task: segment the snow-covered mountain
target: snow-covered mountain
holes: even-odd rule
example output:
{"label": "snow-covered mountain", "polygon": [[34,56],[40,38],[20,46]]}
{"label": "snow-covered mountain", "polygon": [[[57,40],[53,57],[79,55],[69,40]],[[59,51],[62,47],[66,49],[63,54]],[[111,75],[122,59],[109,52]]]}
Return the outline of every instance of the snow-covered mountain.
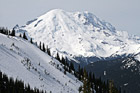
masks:
{"label": "snow-covered mountain", "polygon": [[15,28],[18,33],[22,33],[25,32],[28,36],[28,38],[33,38],[33,41],[40,42],[44,43],[50,47],[51,49],[52,54],[55,55],[57,51],[58,52],[63,55],[74,58],[75,57],[85,57],[87,58],[92,57],[105,58],[110,57],[114,57],[118,55],[124,55],[135,54],[140,52],[140,38],[136,36],[130,36],[127,32],[123,31],[118,31],[109,23],[101,20],[91,13],[87,12],[67,12],[63,10],[59,9],[54,9],[41,16],[36,18],[36,19],[29,21],[23,26],[20,27],[16,26]]}
{"label": "snow-covered mountain", "polygon": [[[47,91],[47,93],[51,91],[51,93],[79,93],[78,90],[78,88],[83,84],[72,75],[68,73],[65,76],[64,72],[63,74],[64,70],[62,66],[58,61],[53,58],[49,56],[34,45],[27,41],[21,38],[17,37],[6,36],[2,34],[0,34],[0,71],[1,71],[6,74],[10,77],[16,78],[25,82],[25,84],[30,84],[32,88],[36,87],[37,88],[42,89]],[[60,70],[61,68],[61,72]]]}
{"label": "snow-covered mountain", "polygon": [[[22,34],[25,32],[29,40],[32,38],[34,42],[40,43],[41,42],[50,48],[51,52],[51,55],[55,56],[58,51],[62,55],[77,62],[81,62],[81,66],[82,65],[86,67],[89,71],[94,72],[98,77],[102,76],[104,80],[106,79],[110,80],[111,79],[115,80],[115,82],[118,82],[118,86],[123,87],[128,90],[131,91],[135,90],[139,93],[139,84],[138,80],[140,71],[140,38],[136,36],[130,35],[126,32],[117,30],[109,23],[101,20],[91,13],[87,12],[74,12],[76,13],[68,12],[60,9],[56,9],[50,11],[43,15],[32,20],[27,22],[24,26],[19,27],[18,25],[13,28],[16,30],[16,35]],[[83,84],[79,81],[72,75],[68,73],[65,76],[64,70],[61,64],[56,60],[52,57],[49,56],[34,45],[27,41],[19,37],[10,37],[0,34],[0,70],[10,76],[15,78],[22,79],[26,84],[29,83],[32,87],[36,87],[54,93],[78,93],[78,88]],[[89,63],[85,66],[83,62]],[[106,71],[106,75],[102,74]],[[109,58],[111,60],[105,60]],[[98,62],[92,62],[96,60]],[[137,85],[137,87],[131,87]]]}

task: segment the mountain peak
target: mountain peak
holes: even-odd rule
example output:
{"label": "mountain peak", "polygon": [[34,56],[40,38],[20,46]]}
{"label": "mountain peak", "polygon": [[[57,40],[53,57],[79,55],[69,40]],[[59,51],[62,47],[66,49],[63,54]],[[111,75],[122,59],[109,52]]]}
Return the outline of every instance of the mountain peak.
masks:
{"label": "mountain peak", "polygon": [[66,12],[67,11],[65,11],[61,9],[54,9],[52,10],[51,10],[44,14],[45,15],[55,15]]}
{"label": "mountain peak", "polygon": [[[50,47],[53,55],[54,53],[54,56],[56,52],[59,52],[65,55],[70,56],[80,56],[89,57],[93,56],[100,57],[110,57],[110,56],[126,54],[132,53],[140,51],[139,44],[137,44],[135,40],[128,36],[127,32],[118,31],[109,23],[101,20],[93,14],[89,12],[85,11],[86,12],[67,12],[61,9],[54,9],[39,17],[33,20],[26,22],[28,23],[24,26],[19,27],[19,29],[17,29],[17,32],[27,31],[29,37],[33,38],[34,41],[40,42],[40,41],[44,43]],[[137,49],[134,50],[134,45]]]}
{"label": "mountain peak", "polygon": [[[76,23],[80,24],[82,23],[82,25],[89,26],[90,29],[91,27],[91,30],[95,30],[93,29],[96,28],[100,30],[109,30],[113,32],[115,32],[116,28],[115,30],[115,26],[114,28],[110,23],[103,21],[98,18],[93,14],[87,11],[81,12],[68,12],[64,10],[60,9],[55,9],[51,10],[43,15],[39,17],[38,18],[27,22],[27,26],[28,25],[33,22],[37,20],[37,19],[39,20],[38,23],[39,23],[44,20],[45,23],[45,19],[47,22],[48,20],[53,21],[55,20],[56,21],[61,20],[62,23],[62,20],[68,22],[66,21],[70,20],[74,22],[78,22]],[[59,20],[56,20],[57,18]]]}
{"label": "mountain peak", "polygon": [[109,23],[101,20],[92,13],[88,12],[89,11],[85,11],[83,12],[75,12],[75,16],[76,14],[79,18],[80,19],[85,20],[85,23],[83,24],[91,24],[95,27],[100,29],[101,30],[109,30],[113,32],[115,32],[116,28],[115,30],[115,27],[114,27]]}
{"label": "mountain peak", "polygon": [[55,13],[65,12],[65,10],[61,9],[52,9],[54,10],[50,10],[48,13],[50,12]]}

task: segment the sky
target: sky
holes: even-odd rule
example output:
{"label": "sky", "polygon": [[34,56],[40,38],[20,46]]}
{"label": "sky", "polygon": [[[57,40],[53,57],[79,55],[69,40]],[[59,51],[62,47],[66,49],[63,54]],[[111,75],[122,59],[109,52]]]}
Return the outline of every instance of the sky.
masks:
{"label": "sky", "polygon": [[92,13],[102,20],[104,20],[112,24],[117,30],[126,31],[131,34],[135,35],[140,36],[139,25],[140,27],[140,0],[0,0],[0,26],[3,27],[3,26],[9,28],[9,29],[13,28],[16,24],[19,24],[21,26],[25,24],[26,22],[35,18],[53,9],[62,9],[69,12],[86,11],[88,11]]}

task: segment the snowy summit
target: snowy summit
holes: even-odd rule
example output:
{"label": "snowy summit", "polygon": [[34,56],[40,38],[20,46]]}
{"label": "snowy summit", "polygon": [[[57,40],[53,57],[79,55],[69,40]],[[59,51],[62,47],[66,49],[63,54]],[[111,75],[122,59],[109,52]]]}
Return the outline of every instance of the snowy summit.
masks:
{"label": "snowy summit", "polygon": [[84,12],[67,12],[63,10],[59,9],[54,9],[41,16],[34,19],[35,20],[28,21],[25,25],[20,27],[16,27],[17,32],[20,33],[26,32],[28,36],[28,38],[33,38],[33,41],[45,43],[50,48],[53,55],[56,55],[56,51],[63,55],[71,57],[97,57],[99,58],[114,57],[117,55],[122,55],[135,54],[140,52],[140,38],[135,36],[130,36],[127,32],[123,31],[117,31],[110,23],[103,21],[98,18],[93,14],[86,11]]}

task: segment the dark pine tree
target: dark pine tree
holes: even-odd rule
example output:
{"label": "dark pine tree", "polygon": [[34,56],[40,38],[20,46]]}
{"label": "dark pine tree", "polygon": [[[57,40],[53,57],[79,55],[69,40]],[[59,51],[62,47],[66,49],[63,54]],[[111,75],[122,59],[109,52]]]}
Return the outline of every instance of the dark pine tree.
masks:
{"label": "dark pine tree", "polygon": [[49,56],[50,55],[51,57],[50,47],[49,49],[47,45],[46,49]]}
{"label": "dark pine tree", "polygon": [[43,42],[43,46],[42,51],[45,52],[46,51],[44,43]]}
{"label": "dark pine tree", "polygon": [[66,62],[63,56],[61,60],[62,64],[66,65]]}
{"label": "dark pine tree", "polygon": [[61,62],[58,52],[56,58],[59,62]]}
{"label": "dark pine tree", "polygon": [[46,93],[46,90],[45,92],[43,91],[39,91],[41,90],[34,88],[33,90],[28,83],[28,85],[25,85],[23,81],[16,79],[15,82],[13,78],[8,78],[6,74],[3,74],[0,70],[0,93]]}
{"label": "dark pine tree", "polygon": [[91,93],[90,81],[89,83],[88,78],[88,76],[86,70],[84,68],[84,75],[82,81],[83,79],[83,90],[82,88],[83,93]]}
{"label": "dark pine tree", "polygon": [[78,69],[78,79],[81,80],[81,74],[82,76],[81,72],[81,69],[79,64]]}
{"label": "dark pine tree", "polygon": [[64,73],[66,76],[66,70],[64,68]]}
{"label": "dark pine tree", "polygon": [[27,40],[28,40],[26,35],[24,31],[23,38]]}
{"label": "dark pine tree", "polygon": [[74,71],[75,71],[74,66],[72,62],[70,62],[70,68]]}
{"label": "dark pine tree", "polygon": [[42,50],[42,46],[40,41],[39,47],[41,51]]}
{"label": "dark pine tree", "polygon": [[33,43],[32,38],[31,37],[30,42],[32,45]]}
{"label": "dark pine tree", "polygon": [[19,36],[20,37],[22,37],[21,33]]}
{"label": "dark pine tree", "polygon": [[13,27],[11,34],[11,36],[15,36],[15,31]]}

